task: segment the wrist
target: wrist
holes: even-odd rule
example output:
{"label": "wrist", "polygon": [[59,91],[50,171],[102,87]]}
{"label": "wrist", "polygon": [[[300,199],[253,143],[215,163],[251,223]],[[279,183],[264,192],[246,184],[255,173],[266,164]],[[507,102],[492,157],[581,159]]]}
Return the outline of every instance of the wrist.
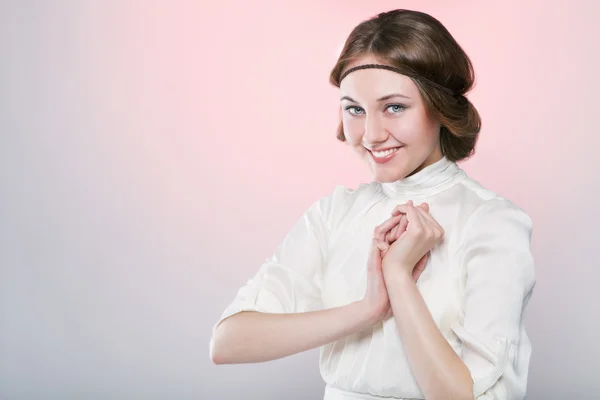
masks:
{"label": "wrist", "polygon": [[402,265],[394,264],[396,265],[388,264],[382,264],[382,271],[384,279],[387,283],[388,280],[403,280],[407,279],[412,280],[412,274],[406,266]]}
{"label": "wrist", "polygon": [[366,299],[362,299],[352,304],[356,307],[357,314],[356,315],[360,325],[364,328],[370,327],[381,319],[382,312],[381,307],[376,306],[371,303]]}

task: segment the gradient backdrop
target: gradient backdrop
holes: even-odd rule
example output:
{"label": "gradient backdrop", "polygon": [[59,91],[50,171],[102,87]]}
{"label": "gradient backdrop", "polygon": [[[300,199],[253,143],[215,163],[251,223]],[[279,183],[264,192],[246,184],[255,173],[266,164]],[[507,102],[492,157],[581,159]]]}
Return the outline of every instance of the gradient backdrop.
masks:
{"label": "gradient backdrop", "polygon": [[0,399],[321,399],[324,386],[318,371],[317,350],[259,365],[213,366],[209,359],[210,330],[239,287],[254,273],[308,206],[338,184],[355,185],[370,179],[367,168],[336,138],[338,92],[328,84],[328,75],[347,34],[359,22],[379,12],[397,7],[427,11],[442,21],[470,55],[477,71],[477,86],[470,96],[482,115],[484,123],[476,157],[461,165],[471,176],[523,207],[533,218],[538,283],[526,319],[534,347],[529,380],[529,399],[600,399],[598,331],[600,327],[598,253],[599,127],[600,7],[596,1],[225,1],[39,1],[1,1],[0,13]]}

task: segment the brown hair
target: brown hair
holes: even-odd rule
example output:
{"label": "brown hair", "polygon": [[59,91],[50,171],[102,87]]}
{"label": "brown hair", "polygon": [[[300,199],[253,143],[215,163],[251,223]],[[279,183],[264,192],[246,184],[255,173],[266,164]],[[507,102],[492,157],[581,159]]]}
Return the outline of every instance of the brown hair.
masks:
{"label": "brown hair", "polygon": [[[450,160],[455,162],[466,159],[473,154],[481,126],[481,119],[475,107],[464,95],[474,86],[474,71],[470,59],[444,26],[435,18],[423,12],[399,9],[381,13],[355,27],[347,39],[336,63],[330,74],[330,84],[340,87],[340,78],[348,65],[359,58],[372,55],[385,64],[407,71],[417,86],[429,112],[438,118],[441,124],[440,141],[442,153]],[[449,89],[455,94],[450,94],[423,81],[419,81],[419,76]],[[336,134],[339,140],[346,141],[341,120]]]}

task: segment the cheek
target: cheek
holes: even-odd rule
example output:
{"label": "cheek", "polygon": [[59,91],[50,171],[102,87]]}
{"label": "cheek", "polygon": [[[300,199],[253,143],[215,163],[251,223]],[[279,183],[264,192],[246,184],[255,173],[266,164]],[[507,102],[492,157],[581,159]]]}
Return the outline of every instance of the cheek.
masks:
{"label": "cheek", "polygon": [[342,120],[344,134],[348,142],[352,144],[362,144],[362,137],[364,133],[364,126],[362,122],[358,119],[353,118],[349,117],[344,117]]}
{"label": "cheek", "polygon": [[399,140],[407,144],[418,145],[426,145],[435,139],[436,135],[439,131],[439,126],[437,129],[435,123],[431,119],[419,112],[407,114],[392,122],[388,125],[389,132]]}
{"label": "cheek", "polygon": [[424,108],[419,114],[419,124],[424,135],[430,138],[434,138],[439,133],[440,125],[436,120],[429,116],[429,115]]}

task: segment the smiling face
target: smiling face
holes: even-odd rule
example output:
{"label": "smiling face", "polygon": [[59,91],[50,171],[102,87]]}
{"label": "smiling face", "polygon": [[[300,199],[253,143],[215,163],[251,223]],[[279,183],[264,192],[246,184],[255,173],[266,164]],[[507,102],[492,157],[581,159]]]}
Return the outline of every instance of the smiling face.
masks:
{"label": "smiling face", "polygon": [[[409,176],[434,163],[442,158],[439,141],[440,123],[429,115],[418,88],[410,77],[391,71],[374,68],[353,71],[344,78],[340,84],[342,120],[343,130],[347,141],[369,165],[376,181],[383,182],[392,182]],[[366,57],[349,64],[346,69],[359,65],[375,63],[386,64],[372,57]]]}

